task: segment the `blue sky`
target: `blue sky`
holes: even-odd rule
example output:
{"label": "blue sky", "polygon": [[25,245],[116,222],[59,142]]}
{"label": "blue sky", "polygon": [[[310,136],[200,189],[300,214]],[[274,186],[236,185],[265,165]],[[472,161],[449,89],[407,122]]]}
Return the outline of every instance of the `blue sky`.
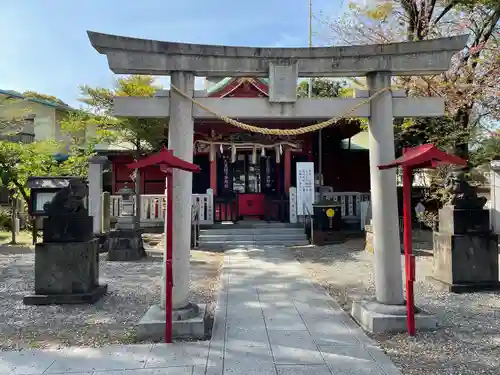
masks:
{"label": "blue sky", "polygon": [[[85,30],[161,40],[198,43],[263,46],[308,46],[308,0],[80,0],[18,0],[14,1],[0,0],[0,88],[21,91],[32,90],[56,96],[71,105],[78,106],[79,84],[110,87],[113,83],[113,75],[108,68],[105,57],[99,54],[90,46]],[[342,11],[341,0],[313,0],[314,14],[321,12],[335,18]]]}

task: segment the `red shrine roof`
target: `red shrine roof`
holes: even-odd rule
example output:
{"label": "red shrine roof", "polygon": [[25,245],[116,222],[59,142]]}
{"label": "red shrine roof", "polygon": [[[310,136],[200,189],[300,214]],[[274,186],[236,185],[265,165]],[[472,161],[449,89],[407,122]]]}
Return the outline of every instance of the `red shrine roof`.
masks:
{"label": "red shrine roof", "polygon": [[153,165],[159,165],[168,168],[180,169],[185,171],[194,172],[198,172],[201,170],[199,166],[188,162],[173,155],[173,151],[166,149],[164,146],[160,151],[149,155],[142,159],[133,163],[127,165],[128,168],[133,169],[137,169],[148,166]]}
{"label": "red shrine roof", "polygon": [[414,168],[434,168],[439,165],[446,164],[460,165],[464,166],[467,164],[466,160],[460,158],[454,155],[446,153],[440,150],[432,144],[426,144],[406,149],[408,150],[400,157],[391,163],[384,165],[380,165],[378,168],[382,170],[393,168],[399,166],[404,166]]}
{"label": "red shrine roof", "polygon": [[269,82],[267,78],[237,77],[226,77],[211,87],[207,89],[208,95],[210,97],[217,97],[221,98],[234,96],[238,97],[268,97],[268,88]]}

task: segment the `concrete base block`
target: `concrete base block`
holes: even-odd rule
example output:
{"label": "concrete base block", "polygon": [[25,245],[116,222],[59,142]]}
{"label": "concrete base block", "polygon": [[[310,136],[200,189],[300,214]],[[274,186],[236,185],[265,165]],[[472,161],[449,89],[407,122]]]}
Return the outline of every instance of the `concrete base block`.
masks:
{"label": "concrete base block", "polygon": [[[351,315],[365,331],[372,333],[386,333],[403,332],[407,331],[407,327],[406,306],[402,306],[384,305],[374,301],[353,301]],[[416,308],[415,320],[416,330],[431,330],[436,329],[438,325],[437,320],[434,316]]]}
{"label": "concrete base block", "polygon": [[[148,310],[138,324],[137,331],[137,338],[141,340],[164,341],[165,337],[165,326],[166,322],[165,317],[165,310],[159,305],[153,305]],[[173,338],[178,339],[193,339],[202,340],[206,338],[205,329],[205,320],[206,304],[194,305],[197,306],[198,312],[195,316],[184,320],[176,320],[176,314],[174,310],[173,314]]]}

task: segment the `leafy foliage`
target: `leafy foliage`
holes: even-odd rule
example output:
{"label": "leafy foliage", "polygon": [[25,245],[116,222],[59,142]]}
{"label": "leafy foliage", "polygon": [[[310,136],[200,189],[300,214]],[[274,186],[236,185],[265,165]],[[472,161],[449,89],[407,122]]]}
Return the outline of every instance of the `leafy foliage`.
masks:
{"label": "leafy foliage", "polygon": [[67,121],[65,125],[67,129],[71,129],[71,135],[80,134],[91,124],[95,124],[97,128],[98,138],[106,138],[107,143],[131,144],[131,148],[140,154],[145,150],[156,149],[165,142],[165,125],[162,120],[151,118],[114,118],[113,113],[113,97],[118,96],[125,96],[152,97],[161,87],[155,84],[153,77],[132,75],[117,80],[115,89],[85,87],[81,87],[82,96],[81,101],[87,105],[89,114],[81,114]]}
{"label": "leafy foliage", "polygon": [[[322,78],[313,78],[312,81],[312,97],[328,98],[329,97],[340,97],[344,95],[346,90],[347,90],[345,81],[340,81]],[[297,94],[299,98],[307,98],[309,91],[309,80],[304,80],[299,83],[297,90]]]}
{"label": "leafy foliage", "polygon": [[394,83],[405,88],[409,95],[430,96],[440,96],[445,98],[446,116],[439,119],[419,119],[415,121],[407,120],[396,129],[399,141],[406,145],[416,145],[428,142],[437,142],[443,147],[465,158],[469,158],[471,145],[486,123],[500,119],[500,97],[498,81],[500,74],[500,57],[499,34],[500,0],[448,0],[444,1],[432,0],[382,0],[374,2],[361,2],[352,1],[346,15],[339,20],[331,20],[323,16],[320,20],[334,34],[334,38],[344,44],[387,43],[405,41],[415,41],[464,34],[470,35],[467,47],[452,59],[451,69],[446,73],[429,77],[397,78]]}
{"label": "leafy foliage", "polygon": [[495,131],[493,132],[489,132],[484,136],[478,140],[474,151],[472,154],[472,163],[479,166],[487,164],[493,160],[500,160],[500,131]]}
{"label": "leafy foliage", "polygon": [[[312,81],[312,97],[321,98],[346,97],[353,97],[354,92],[354,88],[347,86],[347,82],[344,80],[336,80],[321,78],[314,78]],[[307,98],[309,94],[309,80],[305,80],[300,82],[297,88],[297,94],[299,98]],[[357,122],[361,123],[363,129],[365,129],[368,123],[366,119],[356,119]],[[357,81],[356,84],[360,85]]]}
{"label": "leafy foliage", "polygon": [[61,147],[61,143],[44,141],[28,144],[0,141],[0,167],[1,171],[0,180],[0,184],[6,187],[13,192],[12,196],[17,197],[21,197],[27,204],[29,200],[29,189],[25,186],[29,176],[79,176],[86,177],[88,169],[88,158],[91,154],[85,149],[74,148],[65,162],[57,162],[53,156]]}
{"label": "leafy foliage", "polygon": [[405,119],[401,124],[395,123],[395,136],[397,153],[402,154],[403,147],[410,147],[427,143],[431,143],[441,149],[451,152],[456,144],[462,144],[469,141],[470,137],[470,133],[465,129],[456,126],[455,121],[449,117],[443,116],[444,117]]}

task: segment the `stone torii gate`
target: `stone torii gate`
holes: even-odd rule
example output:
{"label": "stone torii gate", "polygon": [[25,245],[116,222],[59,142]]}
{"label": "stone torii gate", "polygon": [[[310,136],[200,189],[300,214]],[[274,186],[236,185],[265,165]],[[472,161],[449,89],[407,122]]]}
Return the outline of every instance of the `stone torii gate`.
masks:
{"label": "stone torii gate", "polygon": [[[228,117],[250,120],[255,119],[288,119],[313,118],[323,120],[342,115],[374,93],[391,85],[391,76],[433,75],[449,70],[451,55],[465,48],[468,35],[417,42],[340,47],[294,48],[261,48],[175,43],[141,39],[98,33],[88,31],[92,46],[100,53],[106,55],[110,69],[117,74],[171,75],[171,84],[182,92],[215,112]],[[395,170],[380,171],[376,166],[389,163],[395,159],[393,117],[440,116],[444,114],[444,101],[440,98],[406,98],[401,92],[386,90],[369,102],[358,107],[349,117],[367,117],[369,121],[369,132],[372,215],[373,219],[376,289],[376,301],[356,304],[353,308],[354,317],[366,328],[373,331],[392,330],[405,327],[405,312],[402,281]],[[189,162],[193,160],[193,129],[194,119],[214,118],[211,114],[173,90],[159,92],[152,98],[125,97],[115,98],[115,116],[156,117],[169,118],[168,148],[174,150],[177,156]],[[174,188],[174,207],[176,218],[173,241],[175,266],[173,304],[175,310],[190,306],[188,298],[189,292],[190,213],[192,182],[191,174],[176,170],[178,184]],[[257,76],[270,78],[269,98],[207,98],[204,92],[194,91],[194,76],[217,77]],[[296,92],[297,78],[302,77],[362,77],[367,77],[368,91],[357,91],[354,99],[298,99]],[[428,325],[424,318],[423,325]]]}

